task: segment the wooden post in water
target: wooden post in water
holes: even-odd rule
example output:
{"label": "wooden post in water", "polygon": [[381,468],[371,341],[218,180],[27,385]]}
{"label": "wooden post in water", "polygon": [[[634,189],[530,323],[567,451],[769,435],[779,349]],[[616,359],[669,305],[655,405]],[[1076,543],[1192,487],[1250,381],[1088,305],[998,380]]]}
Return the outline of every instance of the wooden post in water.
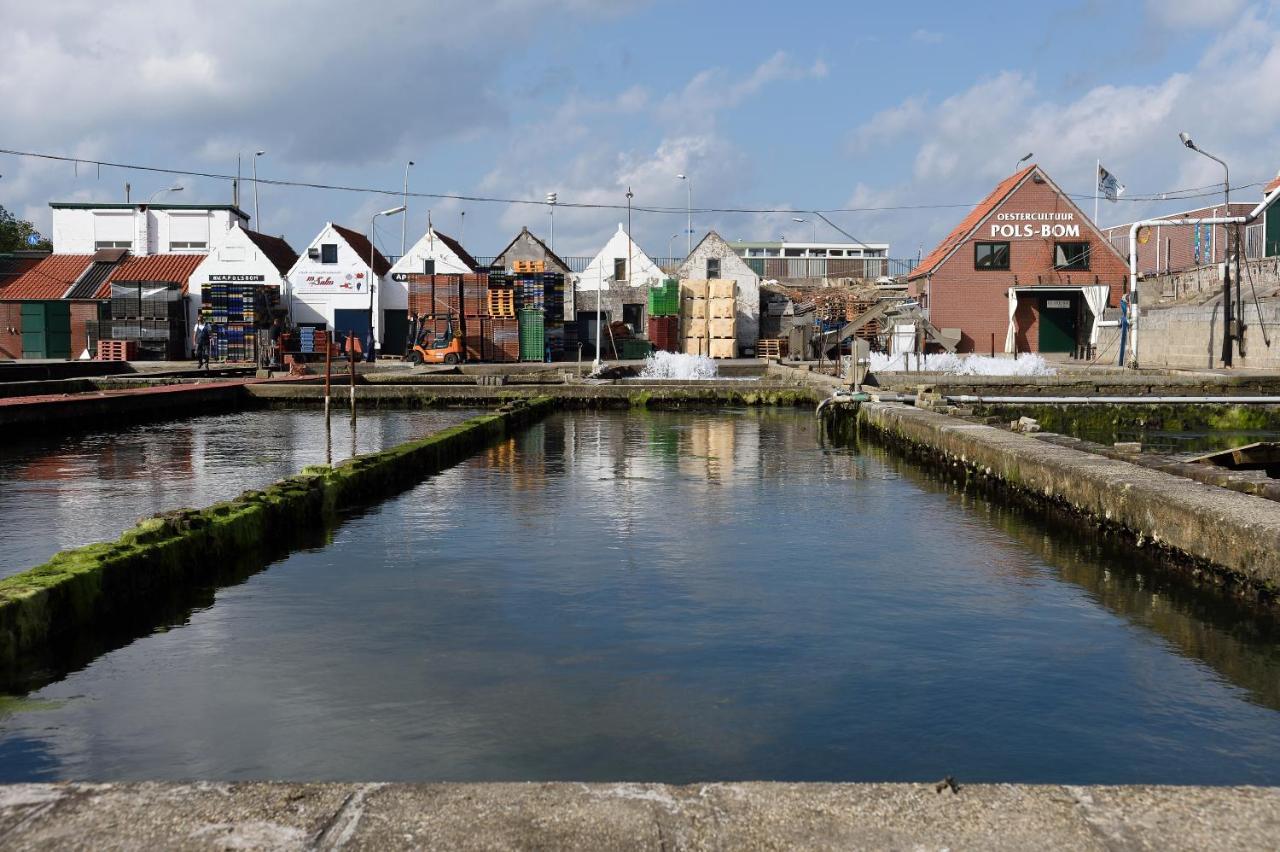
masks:
{"label": "wooden post in water", "polygon": [[326,434],[326,465],[332,465],[331,422],[331,379],[333,342],[326,334],[325,358],[324,405],[325,428]]}
{"label": "wooden post in water", "polygon": [[356,382],[355,369],[355,341],[350,331],[347,340],[347,351],[349,363],[350,377],[350,406],[352,419],[356,414],[356,393],[355,386]]}

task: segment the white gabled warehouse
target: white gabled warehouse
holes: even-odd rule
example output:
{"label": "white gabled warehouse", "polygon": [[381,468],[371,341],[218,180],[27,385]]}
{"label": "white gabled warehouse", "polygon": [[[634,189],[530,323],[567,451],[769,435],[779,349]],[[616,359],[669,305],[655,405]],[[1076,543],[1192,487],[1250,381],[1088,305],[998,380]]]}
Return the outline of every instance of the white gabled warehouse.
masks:
{"label": "white gabled warehouse", "polygon": [[391,268],[392,278],[401,282],[407,280],[404,276],[412,274],[471,274],[478,271],[475,259],[453,238],[429,227],[427,231]]}
{"label": "white gabled warehouse", "polygon": [[279,288],[284,305],[288,303],[287,275],[298,260],[298,255],[283,238],[265,235],[236,225],[221,235],[221,239],[193,272],[189,280],[188,291],[190,295],[190,319],[193,327],[202,302],[204,290],[211,284],[227,282],[260,284]]}
{"label": "white gabled warehouse", "polygon": [[369,329],[371,313],[374,335],[379,347],[387,351],[402,351],[407,331],[408,290],[405,283],[392,281],[390,275],[391,265],[363,234],[329,222],[306,248],[288,273],[293,321],[301,325],[318,325],[340,334],[354,333],[363,341]]}
{"label": "white gabled warehouse", "polygon": [[717,232],[711,230],[694,248],[679,269],[679,277],[683,279],[726,279],[735,281],[736,301],[736,335],[739,354],[754,353],[759,334],[760,288],[760,278]]}
{"label": "white gabled warehouse", "polygon": [[575,302],[584,340],[594,340],[594,325],[598,290],[601,310],[605,323],[622,319],[639,335],[646,334],[646,318],[648,289],[661,283],[665,274],[644,251],[629,238],[621,223],[616,231],[583,271],[575,276],[575,295]]}

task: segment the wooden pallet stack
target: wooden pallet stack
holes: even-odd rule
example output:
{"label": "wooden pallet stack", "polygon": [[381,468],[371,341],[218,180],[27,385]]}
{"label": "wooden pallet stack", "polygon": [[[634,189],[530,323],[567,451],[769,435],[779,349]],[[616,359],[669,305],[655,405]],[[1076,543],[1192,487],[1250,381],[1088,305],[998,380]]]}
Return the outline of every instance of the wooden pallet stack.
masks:
{"label": "wooden pallet stack", "polygon": [[546,263],[542,260],[515,260],[512,264],[512,271],[519,274],[538,273],[544,273],[546,269]]}
{"label": "wooden pallet stack", "polygon": [[516,318],[515,295],[514,288],[504,287],[502,288],[492,288],[488,290],[488,313],[490,317],[507,319]]}
{"label": "wooden pallet stack", "polygon": [[680,307],[682,350],[685,354],[706,355],[715,358],[733,358],[736,354],[736,282],[728,279],[683,279],[680,283]]}
{"label": "wooden pallet stack", "polygon": [[786,338],[759,338],[757,345],[757,357],[763,359],[779,359],[788,355],[788,342]]}

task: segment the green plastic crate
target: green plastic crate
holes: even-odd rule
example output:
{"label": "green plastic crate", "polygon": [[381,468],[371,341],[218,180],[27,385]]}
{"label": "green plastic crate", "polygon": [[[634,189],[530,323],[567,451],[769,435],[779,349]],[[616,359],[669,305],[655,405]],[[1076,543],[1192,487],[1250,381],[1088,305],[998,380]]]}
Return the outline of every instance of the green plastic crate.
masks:
{"label": "green plastic crate", "polygon": [[679,315],[679,282],[675,279],[666,279],[661,286],[650,288],[649,294],[649,316],[666,316]]}
{"label": "green plastic crate", "polygon": [[638,360],[646,358],[652,352],[652,346],[648,340],[631,338],[618,341],[619,357],[624,360]]}
{"label": "green plastic crate", "polygon": [[527,309],[522,309],[518,314],[519,343],[520,357],[521,361],[530,361],[541,362],[545,360],[545,316],[541,310]]}

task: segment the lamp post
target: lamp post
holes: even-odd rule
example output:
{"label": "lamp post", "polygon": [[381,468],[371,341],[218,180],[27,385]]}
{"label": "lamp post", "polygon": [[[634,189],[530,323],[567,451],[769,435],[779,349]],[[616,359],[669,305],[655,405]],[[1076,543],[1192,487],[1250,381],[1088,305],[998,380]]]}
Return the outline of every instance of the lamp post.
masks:
{"label": "lamp post", "polygon": [[465,220],[466,210],[461,210],[460,215],[459,242],[465,244]]}
{"label": "lamp post", "polygon": [[253,163],[254,203],[254,229],[261,233],[262,229],[259,207],[258,180],[257,173],[257,162],[259,157],[265,155],[266,151],[260,150],[255,152]]}
{"label": "lamp post", "polygon": [[687,196],[687,227],[686,231],[687,241],[687,252],[686,257],[690,254],[692,249],[691,242],[692,232],[693,234],[691,215],[691,178],[685,174],[678,174],[676,178],[686,182]]}
{"label": "lamp post", "polygon": [[672,254],[673,248],[672,249],[674,239],[678,237],[678,234],[674,234],[669,237],[668,250],[668,257],[674,259]]}
{"label": "lamp post", "polygon": [[407,198],[409,178],[409,168],[415,165],[414,161],[407,161],[404,173],[404,180],[402,202],[402,210],[406,211],[406,215],[402,219],[402,236],[400,257],[404,256],[406,249],[407,207]]}
{"label": "lamp post", "polygon": [[[1243,338],[1242,328],[1233,336],[1233,309],[1231,297],[1231,264],[1233,249],[1232,231],[1228,231],[1228,246],[1223,283],[1223,315],[1224,329],[1222,345],[1222,360],[1225,366],[1232,366],[1232,336]],[[1180,132],[1179,138],[1184,146],[1220,164],[1224,170],[1224,198],[1226,206],[1226,215],[1230,217],[1230,195],[1229,168],[1226,162],[1214,155],[1198,147],[1186,132]],[[1239,283],[1237,279],[1237,302],[1240,298]]]}
{"label": "lamp post", "polygon": [[792,221],[798,223],[804,223],[809,222],[812,226],[813,232],[812,242],[816,245],[816,220],[811,221],[804,218],[792,217]]}
{"label": "lamp post", "polygon": [[627,206],[627,228],[628,250],[628,258],[626,270],[626,280],[629,287],[633,284],[632,275],[632,261],[633,253],[632,248],[631,225],[631,205],[633,194],[629,185],[626,192]]}
{"label": "lamp post", "polygon": [[1015,172],[1021,169],[1022,165],[1033,157],[1033,152],[1029,152],[1017,161],[1015,168]]}
{"label": "lamp post", "polygon": [[550,223],[550,241],[552,253],[555,249],[554,210],[558,200],[558,192],[548,192],[545,197],[545,201],[549,207]]}
{"label": "lamp post", "polygon": [[174,185],[174,186],[162,189],[157,191],[150,196],[147,203],[151,204],[159,195],[170,192],[179,192],[184,190],[183,185]]}
{"label": "lamp post", "polygon": [[374,281],[377,276],[374,265],[375,251],[376,218],[389,216],[404,213],[407,208],[403,205],[375,213],[371,218],[371,222],[369,238],[370,244],[369,271],[370,276],[368,281],[369,293],[369,317],[370,339],[376,346],[376,339],[373,335],[374,325],[374,292],[375,288]]}

